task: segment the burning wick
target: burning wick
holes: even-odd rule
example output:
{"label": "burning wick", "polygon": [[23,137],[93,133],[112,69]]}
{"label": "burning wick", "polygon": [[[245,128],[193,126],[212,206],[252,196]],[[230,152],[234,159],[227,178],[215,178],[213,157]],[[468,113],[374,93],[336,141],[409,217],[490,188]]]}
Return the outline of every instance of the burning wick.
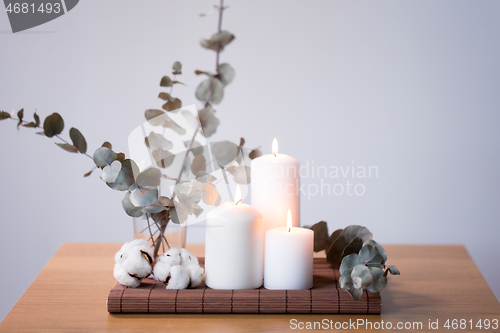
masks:
{"label": "burning wick", "polygon": [[278,153],[278,143],[276,138],[274,138],[272,145],[272,152],[274,155],[276,157]]}

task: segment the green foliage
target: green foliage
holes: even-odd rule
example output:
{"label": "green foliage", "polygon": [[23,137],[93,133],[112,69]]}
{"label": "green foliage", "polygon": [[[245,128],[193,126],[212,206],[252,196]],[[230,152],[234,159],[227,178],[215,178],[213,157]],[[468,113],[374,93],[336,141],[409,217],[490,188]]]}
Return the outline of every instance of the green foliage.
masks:
{"label": "green foliage", "polygon": [[401,275],[396,266],[388,266],[384,263],[387,261],[387,255],[382,246],[372,239],[373,235],[367,228],[361,226],[353,225],[337,230],[329,236],[326,222],[322,221],[310,227],[314,232],[314,252],[325,250],[327,255],[327,261],[333,266],[339,269],[340,276],[339,280],[339,284],[342,289],[350,294],[354,300],[359,300],[362,296],[364,290],[377,293],[384,289],[387,284],[387,277],[388,273],[395,275]]}
{"label": "green foliage", "polygon": [[84,154],[87,150],[87,143],[84,137],[79,130],[75,128],[71,128],[69,132],[69,134],[74,146],[78,149],[78,151]]}
{"label": "green foliage", "polygon": [[207,49],[213,50],[218,52],[219,51],[223,51],[224,47],[234,40],[235,36],[229,32],[227,31],[221,31],[212,35],[210,39],[207,39],[201,40],[201,46]]}
{"label": "green foliage", "polygon": [[203,102],[209,101],[214,104],[218,104],[221,102],[224,95],[224,87],[222,83],[218,78],[211,77],[201,82],[196,90],[196,94],[195,95],[197,99]]}
{"label": "green foliage", "polygon": [[2,120],[6,119],[11,118],[11,116],[8,112],[2,111],[0,111],[0,120]]}
{"label": "green foliage", "polygon": [[52,115],[48,116],[45,120],[43,125],[44,133],[49,138],[59,134],[63,131],[64,127],[64,122],[62,117],[57,113],[53,113]]}

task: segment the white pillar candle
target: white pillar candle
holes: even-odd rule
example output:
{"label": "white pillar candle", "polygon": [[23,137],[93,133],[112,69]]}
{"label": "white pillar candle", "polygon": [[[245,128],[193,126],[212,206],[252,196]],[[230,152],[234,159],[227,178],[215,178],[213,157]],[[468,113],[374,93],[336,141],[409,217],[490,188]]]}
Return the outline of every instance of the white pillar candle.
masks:
{"label": "white pillar candle", "polygon": [[275,289],[294,290],[301,289],[306,290],[313,287],[313,254],[314,232],[309,229],[292,227],[290,212],[289,210],[287,221],[287,227],[275,228],[267,231],[265,237],[265,254],[264,287],[268,289]]}
{"label": "white pillar candle", "polygon": [[207,221],[205,247],[205,261],[206,285],[213,289],[253,289],[261,287],[263,282],[263,248],[264,228],[263,217],[256,209],[249,205],[241,202],[241,193],[238,185],[235,195],[235,202],[227,202],[214,209],[207,214]]}
{"label": "white pillar candle", "polygon": [[300,227],[300,164],[298,160],[285,154],[278,154],[278,148],[277,139],[273,140],[273,154],[265,155],[252,160],[251,167],[251,198],[252,206],[262,213],[264,220],[265,230],[286,225],[287,212],[290,208],[293,220],[293,226]]}

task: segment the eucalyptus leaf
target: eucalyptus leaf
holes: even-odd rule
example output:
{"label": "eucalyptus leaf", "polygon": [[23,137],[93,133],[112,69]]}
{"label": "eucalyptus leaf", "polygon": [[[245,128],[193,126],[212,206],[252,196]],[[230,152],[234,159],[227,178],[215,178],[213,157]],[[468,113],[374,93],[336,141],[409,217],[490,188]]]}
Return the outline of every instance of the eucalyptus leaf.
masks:
{"label": "eucalyptus leaf", "polygon": [[173,98],[172,97],[169,93],[164,92],[160,92],[158,97],[161,99],[166,100],[164,101],[169,101]]}
{"label": "eucalyptus leaf", "polygon": [[22,126],[24,127],[31,128],[36,128],[37,126],[35,122],[31,122],[27,124],[23,124]]}
{"label": "eucalyptus leaf", "polygon": [[162,125],[163,127],[172,129],[175,132],[180,135],[182,135],[186,134],[186,130],[177,124],[177,123],[170,119],[171,120],[165,121]]}
{"label": "eucalyptus leaf", "polygon": [[380,244],[375,241],[371,239],[365,242],[364,245],[368,245],[367,244],[374,246],[377,250],[379,254],[383,259],[384,260],[380,263],[384,264],[386,260],[387,262],[387,257],[386,253],[384,249]]}
{"label": "eucalyptus leaf", "polygon": [[89,177],[92,173],[94,170],[95,169],[91,169],[90,171],[84,174],[84,177]]}
{"label": "eucalyptus leaf", "polygon": [[213,109],[209,106],[206,107],[198,112],[198,116],[202,127],[203,133],[205,137],[209,137],[215,133],[220,123],[218,119],[214,114]]}
{"label": "eucalyptus leaf", "polygon": [[40,124],[40,119],[36,112],[35,112],[33,116],[34,118],[36,127],[38,127]]}
{"label": "eucalyptus leaf", "polygon": [[348,243],[352,242],[353,239],[357,237],[361,238],[364,242],[365,242],[373,238],[373,236],[371,232],[365,227],[357,225],[350,225],[345,228],[341,233],[341,235],[345,237],[347,242]]}
{"label": "eucalyptus leaf", "polygon": [[102,145],[102,147],[105,147],[111,150],[112,148],[112,144],[106,141],[106,143],[105,141]]}
{"label": "eucalyptus leaf", "polygon": [[180,212],[180,217],[176,207],[171,207],[169,210],[170,218],[173,223],[178,224],[182,223],[186,220],[188,215],[186,211],[186,210],[181,209]]}
{"label": "eucalyptus leaf", "polygon": [[17,125],[18,131],[19,129],[19,127],[22,123],[24,115],[24,109],[22,109],[18,111],[17,116],[19,120],[18,124]]}
{"label": "eucalyptus leaf", "polygon": [[122,200],[122,206],[127,214],[130,216],[135,217],[137,218],[142,216],[143,214],[142,209],[133,205],[130,200],[130,192],[126,192],[124,197]]}
{"label": "eucalyptus leaf", "polygon": [[155,203],[158,199],[158,189],[154,188],[155,189],[143,188],[138,188],[131,192],[130,199],[131,203],[135,206],[138,207],[142,207],[151,205]]}
{"label": "eucalyptus leaf", "polygon": [[388,267],[388,271],[393,275],[400,275],[400,271],[399,270],[396,266],[392,265],[389,265]]}
{"label": "eucalyptus leaf", "polygon": [[219,197],[219,195],[215,187],[215,186],[210,183],[204,183],[202,189],[203,189],[202,198],[203,202],[208,205],[215,205]]}
{"label": "eucalyptus leaf", "polygon": [[164,110],[169,111],[174,111],[179,109],[182,107],[182,103],[180,99],[176,98],[173,98],[173,99],[166,102],[162,107]]}
{"label": "eucalyptus leaf", "polygon": [[11,116],[8,112],[2,111],[0,111],[0,120],[2,120],[6,119],[11,118]]}
{"label": "eucalyptus leaf", "polygon": [[115,181],[112,183],[106,184],[111,188],[115,190],[122,191],[128,190],[135,182],[135,178],[140,172],[140,171],[137,165],[132,159],[126,159],[121,162],[121,169]]}
{"label": "eucalyptus leaf", "polygon": [[43,126],[44,130],[44,134],[48,137],[52,137],[62,132],[64,128],[64,122],[62,117],[57,113],[53,113],[45,119]]}
{"label": "eucalyptus leaf", "polygon": [[249,154],[250,159],[252,159],[252,160],[261,156],[262,154],[261,150],[259,149],[256,149],[252,150]]}
{"label": "eucalyptus leaf", "polygon": [[226,171],[233,175],[233,180],[238,184],[247,185],[245,184],[250,184],[251,180],[251,176],[250,167],[249,167],[245,165],[240,165],[238,166],[232,166],[226,167]]}
{"label": "eucalyptus leaf", "polygon": [[71,128],[69,132],[69,134],[74,146],[82,153],[85,154],[87,150],[87,143],[84,137],[79,130],[75,128]]}
{"label": "eucalyptus leaf", "polygon": [[353,288],[351,290],[347,291],[355,301],[359,301],[362,297],[363,293],[363,289],[359,288],[354,288],[354,285]]}
{"label": "eucalyptus leaf", "polygon": [[142,212],[147,213],[159,213],[167,209],[166,208],[166,207],[161,204],[159,200],[158,201],[151,205],[143,207],[142,210]]}
{"label": "eucalyptus leaf", "polygon": [[124,153],[117,153],[116,161],[117,160],[121,162],[125,160],[126,158]]}
{"label": "eucalyptus leaf", "polygon": [[211,143],[211,151],[217,162],[221,167],[225,166],[234,161],[239,153],[240,149],[237,145],[229,141],[220,141],[222,142]]}
{"label": "eucalyptus leaf", "polygon": [[341,275],[339,279],[339,285],[341,288],[342,289],[346,291],[350,290],[352,287],[352,282],[351,273],[353,269],[351,268],[346,270],[341,274]]}
{"label": "eucalyptus leaf", "polygon": [[113,183],[117,178],[121,170],[122,165],[120,161],[114,160],[110,165],[106,165],[103,169],[101,178],[107,183]]}
{"label": "eucalyptus leaf", "polygon": [[362,264],[361,264],[354,267],[351,273],[351,277],[353,280],[353,284],[355,288],[360,288],[365,289],[369,286],[374,282],[374,279],[368,268]]}
{"label": "eucalyptus leaf", "polygon": [[165,87],[171,87],[173,84],[173,82],[169,76],[165,76],[161,78],[160,86]]}
{"label": "eucalyptus leaf", "polygon": [[360,260],[364,263],[369,263],[377,257],[378,253],[377,249],[373,246],[368,244],[364,246],[363,246],[361,250],[359,252],[359,256]]}
{"label": "eucalyptus leaf", "polygon": [[78,149],[74,146],[69,144],[63,143],[54,143],[57,145],[61,148],[65,150],[66,151],[73,153],[77,153],[78,151]]}
{"label": "eucalyptus leaf", "polygon": [[348,269],[354,269],[356,266],[364,264],[363,263],[357,254],[352,254],[343,258],[339,269],[340,274],[341,274]]}
{"label": "eucalyptus leaf", "polygon": [[329,240],[332,244],[338,239],[343,230],[344,229],[338,229],[336,230],[330,235]]}
{"label": "eucalyptus leaf", "polygon": [[204,156],[205,155],[200,154],[200,155],[195,156],[191,165],[191,170],[195,175],[200,171],[205,171],[206,167],[206,160]]}
{"label": "eucalyptus leaf", "polygon": [[173,70],[173,74],[175,75],[177,75],[181,74],[182,68],[182,64],[178,61],[177,61],[173,64],[172,68]]}
{"label": "eucalyptus leaf", "polygon": [[159,150],[157,149],[169,150],[173,148],[173,143],[165,138],[163,135],[156,133],[152,131],[145,139],[145,142],[146,146],[152,150]]}
{"label": "eucalyptus leaf", "polygon": [[373,278],[373,283],[365,288],[368,291],[375,293],[377,293],[384,289],[387,284],[387,278],[384,274],[384,272],[382,269],[375,267],[368,267],[369,271]]}
{"label": "eucalyptus leaf", "polygon": [[232,66],[227,63],[223,63],[218,66],[218,70],[219,78],[224,87],[229,84],[234,80],[235,75],[235,71]]}
{"label": "eucalyptus leaf", "polygon": [[342,257],[344,257],[351,254],[356,254],[359,252],[363,245],[363,242],[361,238],[355,237],[351,242],[351,243],[344,248],[342,253]]}
{"label": "eucalyptus leaf", "polygon": [[174,201],[170,198],[162,196],[159,200],[162,205],[166,207],[174,207]]}
{"label": "eucalyptus leaf", "polygon": [[152,167],[142,172],[137,176],[136,183],[140,188],[151,187],[159,186],[161,178],[161,171],[158,169]]}
{"label": "eucalyptus leaf", "polygon": [[200,83],[196,90],[195,96],[199,100],[203,102],[210,101],[214,104],[219,104],[222,100],[224,93],[224,87],[220,80],[216,78],[210,77]]}
{"label": "eucalyptus leaf", "polygon": [[148,122],[153,126],[158,126],[162,125],[167,121],[171,119],[169,117],[165,115],[165,111],[160,110],[156,109],[149,109],[145,111],[145,117]]}
{"label": "eucalyptus leaf", "polygon": [[116,159],[117,155],[117,154],[110,149],[105,147],[100,147],[94,152],[93,159],[96,166],[101,167],[106,167],[104,166],[109,165]]}
{"label": "eucalyptus leaf", "polygon": [[328,227],[326,222],[322,221],[321,221],[308,228],[310,228],[314,233],[314,252],[318,252],[324,250],[325,250],[331,245],[328,241]]}
{"label": "eucalyptus leaf", "polygon": [[175,155],[165,150],[159,149],[152,152],[152,155],[157,165],[162,168],[166,168],[170,166],[173,162],[175,157]]}
{"label": "eucalyptus leaf", "polygon": [[[204,148],[199,142],[195,141],[194,140],[192,146],[190,150],[193,154],[195,156],[202,154],[203,154],[204,150]],[[184,141],[184,144],[186,148],[188,148],[190,141]]]}
{"label": "eucalyptus leaf", "polygon": [[206,40],[201,40],[201,46],[207,49],[213,50],[216,51],[223,51],[224,47],[232,41],[235,37],[234,35],[227,31],[221,31],[212,35],[210,39]]}
{"label": "eucalyptus leaf", "polygon": [[343,249],[348,245],[344,236],[339,236],[333,243],[330,247],[327,252],[327,262],[334,267],[339,267],[340,263],[341,265]]}

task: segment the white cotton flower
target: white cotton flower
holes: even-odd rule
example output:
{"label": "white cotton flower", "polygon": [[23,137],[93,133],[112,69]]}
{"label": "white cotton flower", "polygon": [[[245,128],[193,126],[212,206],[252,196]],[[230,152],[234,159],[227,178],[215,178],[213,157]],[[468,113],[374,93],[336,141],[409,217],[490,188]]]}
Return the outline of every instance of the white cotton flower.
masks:
{"label": "white cotton flower", "polygon": [[167,285],[166,289],[185,289],[188,287],[190,280],[190,272],[188,268],[178,265],[174,265],[176,266],[172,266],[170,273],[171,277]]}
{"label": "white cotton flower", "polygon": [[115,255],[115,260],[114,275],[118,282],[129,287],[136,287],[140,285],[142,279],[150,275],[152,271],[153,251],[146,240],[142,239],[138,239],[133,241],[125,243]]}
{"label": "white cotton flower", "polygon": [[170,264],[172,266],[181,264],[181,250],[177,248],[171,248],[157,259],[163,261],[161,262],[166,262]]}
{"label": "white cotton flower", "polygon": [[135,288],[139,286],[141,282],[141,279],[137,279],[137,278],[132,276],[124,269],[120,263],[116,263],[114,267],[114,276],[117,281],[121,284],[127,286]]}
{"label": "white cotton flower", "polygon": [[194,263],[187,266],[188,269],[190,274],[190,279],[191,283],[190,287],[193,288],[198,287],[196,286],[200,285],[204,278],[205,277],[204,270],[199,264],[195,263]]}
{"label": "white cotton flower", "polygon": [[150,255],[152,259],[154,255],[153,250],[147,241],[143,239],[135,239],[135,240],[128,242],[124,243],[121,248],[115,255],[115,262],[118,263],[123,263],[127,258],[128,254],[132,248],[138,247],[139,249],[144,251]]}
{"label": "white cotton flower", "polygon": [[166,261],[159,258],[155,265],[153,269],[154,278],[157,280],[162,282],[166,284],[168,281],[170,277],[171,265]]}
{"label": "white cotton flower", "polygon": [[189,251],[184,248],[183,247],[180,251],[181,261],[181,265],[185,267],[186,267],[191,264],[198,264],[198,260],[196,256],[192,255]]}

